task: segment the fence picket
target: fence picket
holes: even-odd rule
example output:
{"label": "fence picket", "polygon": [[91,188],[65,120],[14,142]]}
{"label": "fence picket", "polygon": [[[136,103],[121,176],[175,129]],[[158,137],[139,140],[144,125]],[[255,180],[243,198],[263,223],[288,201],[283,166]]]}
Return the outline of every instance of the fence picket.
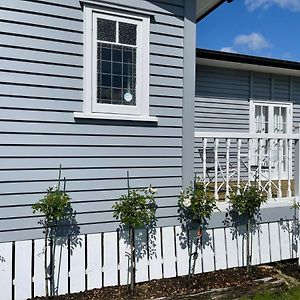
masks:
{"label": "fence picket", "polygon": [[238,267],[238,249],[237,245],[236,232],[234,228],[232,227],[230,228],[225,228],[226,241],[226,245],[228,256],[227,254],[228,268]]}
{"label": "fence picket", "polygon": [[222,228],[218,228],[214,229],[214,236],[215,252],[216,270],[225,269],[227,268],[227,256],[225,244],[225,238],[224,229]]}
{"label": "fence picket", "polygon": [[23,300],[31,297],[31,290],[32,276],[31,271],[32,249],[32,241],[19,241],[15,243],[15,300]]}
{"label": "fence picket", "polygon": [[101,250],[102,252],[101,245],[101,234],[91,234],[87,235],[87,271],[86,269],[87,277],[87,289],[101,288],[102,286],[102,268],[101,255],[102,257]]}
{"label": "fence picket", "polygon": [[136,270],[136,282],[144,282],[149,280],[148,273],[148,259],[147,238],[147,230],[145,229],[137,229],[135,232],[135,242]]}
{"label": "fence picket", "polygon": [[181,226],[176,226],[175,229],[176,239],[176,243],[177,263],[177,268],[178,276],[183,276],[188,274],[189,255],[188,250],[187,237],[186,233],[182,228]]}
{"label": "fence picket", "polygon": [[260,243],[260,249],[261,263],[269,263],[270,261],[270,252],[269,235],[269,231],[268,224],[261,224],[260,229],[260,233],[259,237]]}
{"label": "fence picket", "polygon": [[280,236],[281,257],[282,260],[290,259],[291,257],[290,245],[289,232],[288,221],[285,221],[279,224]]}
{"label": "fence picket", "polygon": [[164,278],[169,278],[174,277],[176,276],[176,272],[175,263],[176,259],[175,257],[174,232],[173,227],[165,227],[163,228],[162,229],[162,240],[163,258],[163,262]]}
{"label": "fence picket", "polygon": [[55,294],[59,295],[68,293],[69,288],[68,287],[69,267],[68,250],[67,239],[61,243],[55,246],[55,257],[54,278],[54,282]]}
{"label": "fence picket", "polygon": [[252,265],[259,265],[260,263],[260,255],[259,238],[259,225],[257,230],[257,227],[256,229],[252,231],[252,237],[251,235],[252,241]]}
{"label": "fence picket", "polygon": [[270,243],[270,245],[271,261],[273,262],[280,261],[281,257],[280,250],[280,245],[279,232],[278,223],[276,222],[269,224]]}
{"label": "fence picket", "polygon": [[12,250],[13,242],[8,242],[10,243],[4,243],[0,244],[0,285],[1,297],[3,297],[3,299],[12,300],[12,267],[13,263]]}
{"label": "fence picket", "polygon": [[161,247],[162,247],[161,242],[161,233],[159,228],[156,228],[150,235],[153,240],[153,243],[150,248],[151,249],[149,257],[150,278],[150,280],[163,278],[162,277],[162,266]]}
{"label": "fence picket", "polygon": [[129,234],[127,230],[126,231],[122,231],[120,232],[119,243],[119,260],[120,280],[120,284],[122,285],[126,285],[130,283],[131,278],[130,274],[129,269],[131,266],[131,261],[130,256],[131,254],[129,242]]}
{"label": "fence picket", "polygon": [[34,245],[34,296],[44,296],[45,294],[45,272],[44,268],[45,254],[45,241],[41,239],[37,240],[35,240]]}
{"label": "fence picket", "polygon": [[213,235],[213,231],[210,229],[204,229],[203,232],[202,252],[203,262],[203,272],[209,272],[214,270],[215,269],[214,260],[214,254]]}
{"label": "fence picket", "polygon": [[244,225],[239,225],[241,226],[237,226],[236,231],[237,229],[237,235],[236,235],[238,247],[238,263],[239,267],[247,266],[246,265],[246,261],[247,257],[246,252],[246,244],[247,242],[245,237],[246,235],[246,226]]}
{"label": "fence picket", "polygon": [[77,241],[75,245],[70,244],[70,270],[69,274],[70,278],[70,293],[74,293],[86,290],[85,289],[85,236],[79,236]]}
{"label": "fence picket", "polygon": [[117,233],[115,232],[111,232],[107,233],[104,233],[103,239],[104,251],[104,264],[103,268],[104,274],[104,286],[116,286],[118,283],[118,277],[117,246]]}

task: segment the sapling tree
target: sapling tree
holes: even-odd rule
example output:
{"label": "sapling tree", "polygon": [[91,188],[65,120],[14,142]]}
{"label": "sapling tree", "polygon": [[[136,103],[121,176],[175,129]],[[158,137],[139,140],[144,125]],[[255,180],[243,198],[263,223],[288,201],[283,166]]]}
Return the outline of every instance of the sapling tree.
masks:
{"label": "sapling tree", "polygon": [[151,186],[145,189],[131,189],[129,183],[129,173],[127,173],[128,191],[126,195],[122,195],[117,203],[113,204],[113,216],[121,222],[121,228],[129,232],[130,256],[131,263],[129,268],[130,278],[130,291],[133,292],[135,284],[135,274],[136,270],[135,261],[135,229],[143,228],[147,227],[151,225],[155,225],[156,219],[156,212],[157,206],[155,200],[155,194],[158,191]]}
{"label": "sapling tree", "polygon": [[[197,227],[196,249],[194,253],[192,253],[192,246],[189,247],[189,276],[193,275],[195,271],[195,264],[198,254],[198,249],[202,239],[202,231],[207,221],[211,216],[213,212],[217,209],[217,204],[215,198],[207,191],[205,187],[205,183],[201,182],[197,182],[197,178],[195,177],[193,185],[192,185],[186,189],[181,191],[178,202],[179,209],[178,211],[180,220],[184,222],[187,231],[191,228],[195,226]],[[192,266],[192,257],[194,262]]]}
{"label": "sapling tree", "polygon": [[231,209],[238,214],[239,218],[245,218],[246,222],[246,245],[247,261],[246,259],[247,271],[249,272],[251,271],[252,257],[250,246],[250,238],[254,223],[255,223],[255,217],[259,212],[262,204],[267,201],[267,197],[265,193],[256,185],[250,186],[251,185],[246,185],[240,189],[234,189],[230,196],[230,200]]}
{"label": "sapling tree", "polygon": [[[66,214],[71,211],[70,196],[66,193],[65,189],[65,185],[66,181],[64,177],[63,184],[63,189],[61,189],[61,165],[60,167],[59,172],[58,187],[49,187],[45,196],[40,200],[36,203],[32,205],[33,213],[40,213],[44,215],[44,219],[40,221],[44,228],[44,239],[45,243],[44,250],[45,258],[44,262],[45,280],[45,290],[46,298],[50,297],[49,296],[49,286],[48,282],[50,281],[50,285],[51,297],[54,289],[54,276],[53,272],[54,268],[54,258],[53,256],[55,244],[53,242],[57,228],[59,222],[65,218]],[[48,254],[48,245],[50,245],[50,273],[48,276],[48,266],[47,262]]]}

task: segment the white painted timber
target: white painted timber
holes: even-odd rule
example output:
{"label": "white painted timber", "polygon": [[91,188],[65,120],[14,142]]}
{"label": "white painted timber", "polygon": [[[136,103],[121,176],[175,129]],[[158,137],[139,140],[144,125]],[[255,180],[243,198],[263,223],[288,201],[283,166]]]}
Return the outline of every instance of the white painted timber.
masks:
{"label": "white painted timber", "polygon": [[188,249],[186,241],[187,241],[187,236],[185,231],[183,231],[181,227],[177,226],[175,228],[176,239],[176,243],[177,263],[177,270],[178,276],[181,276],[189,274],[188,273],[189,256]]}
{"label": "white painted timber", "polygon": [[101,251],[102,251],[101,246],[101,234],[90,234],[92,235],[87,235],[87,271],[86,269],[87,277],[87,288],[88,290],[102,287],[102,272]]}
{"label": "white painted timber", "polygon": [[259,236],[259,232],[258,230],[254,230],[256,231],[252,232],[252,265],[259,265],[260,263],[260,253]]}
{"label": "white painted timber", "polygon": [[136,269],[136,282],[144,282],[149,280],[148,273],[148,257],[147,236],[147,230],[145,229],[137,229],[135,232],[135,241]]}
{"label": "white painted timber", "polygon": [[214,244],[216,245],[215,250],[215,256],[216,266],[216,270],[225,269],[227,268],[227,256],[225,244],[225,239],[224,228],[216,228],[218,229],[214,229]]}
{"label": "white painted timber", "polygon": [[117,233],[115,232],[111,232],[109,233],[105,233],[104,236],[103,244],[105,245],[104,250],[104,263],[103,267],[104,273],[104,286],[116,286],[118,283],[118,268],[117,255],[118,257],[117,250]]}
{"label": "white painted timber", "polygon": [[12,253],[12,249],[13,243],[9,242],[10,243],[4,243],[0,245],[0,289],[3,299],[12,300],[12,260],[13,262]]}
{"label": "white painted timber", "polygon": [[150,276],[150,280],[163,278],[162,277],[162,265],[161,246],[162,248],[161,241],[161,232],[159,228],[158,228],[154,230],[153,235],[153,242],[150,246],[149,260]]}
{"label": "white painted timber", "polygon": [[237,235],[238,253],[238,266],[241,267],[246,266],[246,261],[247,257],[246,250],[246,240],[245,236],[246,232],[246,226],[244,225],[240,225],[242,226],[238,226],[236,230],[237,230]]}
{"label": "white painted timber", "polygon": [[281,254],[281,258],[282,260],[286,260],[291,258],[290,243],[288,227],[288,222],[286,221],[278,224],[280,224],[279,231],[280,229],[280,240]]}
{"label": "white painted timber", "polygon": [[119,257],[120,261],[119,262],[120,280],[120,284],[122,285],[126,285],[130,283],[131,282],[131,278],[130,274],[129,269],[131,266],[131,251],[129,241],[129,235],[128,231],[122,231],[121,233],[120,231],[119,246]]}
{"label": "white painted timber", "polygon": [[280,261],[281,259],[280,239],[279,232],[279,227],[277,222],[273,223],[270,223],[269,225],[270,243],[271,261],[273,262]]}
{"label": "white painted timber", "polygon": [[69,278],[68,269],[68,252],[67,240],[55,247],[55,257],[54,278],[54,282],[55,294],[59,295],[68,293],[68,276]]}
{"label": "white painted timber", "polygon": [[203,246],[202,244],[203,250],[202,249],[203,257],[203,272],[208,272],[213,271],[215,270],[214,255],[213,235],[213,230],[209,229],[205,230],[203,230]]}
{"label": "white painted timber", "polygon": [[71,291],[76,293],[77,292],[84,291],[85,289],[85,236],[79,236],[78,239],[78,243],[77,241],[75,246],[70,245],[71,249],[70,254],[70,273],[69,271],[70,277],[70,289]]}
{"label": "white painted timber", "polygon": [[238,267],[238,251],[236,235],[234,231],[234,228],[225,228],[226,241],[227,253],[227,258],[228,268]]}
{"label": "white painted timber", "polygon": [[45,241],[41,239],[34,241],[34,279],[33,277],[34,283],[34,296],[44,296],[45,294],[45,272],[44,268],[45,254]]}
{"label": "white painted timber", "polygon": [[269,231],[268,224],[261,224],[260,227],[260,236],[259,234],[260,242],[260,249],[261,259],[261,263],[266,263],[270,262],[270,248],[269,235]]}
{"label": "white painted timber", "polygon": [[32,241],[19,241],[15,243],[15,300],[23,300],[31,297],[31,285],[32,279],[31,270],[32,248]]}
{"label": "white painted timber", "polygon": [[175,277],[176,275],[175,261],[176,261],[175,253],[174,236],[174,227],[164,227],[161,232],[162,236],[162,240],[163,258],[163,264],[164,278],[168,278]]}

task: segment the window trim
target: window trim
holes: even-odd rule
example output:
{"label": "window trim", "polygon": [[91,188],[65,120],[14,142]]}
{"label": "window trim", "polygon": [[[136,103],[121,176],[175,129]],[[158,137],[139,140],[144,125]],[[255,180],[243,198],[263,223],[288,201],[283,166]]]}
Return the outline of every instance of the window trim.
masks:
{"label": "window trim", "polygon": [[[149,99],[150,93],[149,89],[150,73],[150,17],[136,13],[130,12],[125,13],[115,9],[109,8],[97,8],[84,5],[83,9],[84,17],[84,46],[83,91],[83,112],[78,112],[74,114],[75,118],[93,118],[93,116],[97,119],[112,119],[139,120],[157,122],[157,117],[149,117]],[[137,73],[136,96],[136,107],[108,104],[99,104],[95,105],[97,91],[96,80],[97,75],[96,64],[93,63],[96,52],[94,47],[97,42],[94,37],[96,33],[94,28],[97,17],[102,15],[106,17],[110,15],[128,23],[131,20],[139,23],[138,28],[137,47],[138,51],[137,58]]]}
{"label": "window trim", "polygon": [[[256,105],[272,107],[273,110],[275,106],[276,107],[283,107],[287,108],[288,113],[287,114],[287,133],[285,134],[291,134],[293,131],[293,102],[273,101],[267,100],[269,101],[257,100],[250,100],[250,104],[249,125],[249,132],[252,133],[256,133],[255,130],[255,107]],[[273,118],[268,118],[270,119],[269,128],[273,128],[270,126],[273,125]],[[271,133],[269,132],[269,134],[273,134]],[[270,108],[269,111],[270,113]]]}

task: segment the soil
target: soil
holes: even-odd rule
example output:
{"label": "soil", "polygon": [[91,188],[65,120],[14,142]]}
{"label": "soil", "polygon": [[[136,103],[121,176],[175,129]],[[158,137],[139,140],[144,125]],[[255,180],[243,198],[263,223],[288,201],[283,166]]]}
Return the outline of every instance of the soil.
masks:
{"label": "soil", "polygon": [[[252,273],[248,274],[244,268],[236,268],[195,275],[190,278],[187,276],[168,279],[154,280],[149,282],[137,284],[134,295],[128,296],[127,287],[111,287],[93,290],[79,293],[60,296],[48,299],[63,300],[123,300],[128,299],[132,300],[153,299],[173,296],[172,299],[178,299],[186,295],[197,294],[214,289],[219,289],[233,287],[245,287],[250,290],[254,280],[272,277],[275,279],[277,273],[273,268],[253,267]],[[37,300],[41,300],[46,298],[34,298]],[[300,277],[300,268],[298,271]]]}

